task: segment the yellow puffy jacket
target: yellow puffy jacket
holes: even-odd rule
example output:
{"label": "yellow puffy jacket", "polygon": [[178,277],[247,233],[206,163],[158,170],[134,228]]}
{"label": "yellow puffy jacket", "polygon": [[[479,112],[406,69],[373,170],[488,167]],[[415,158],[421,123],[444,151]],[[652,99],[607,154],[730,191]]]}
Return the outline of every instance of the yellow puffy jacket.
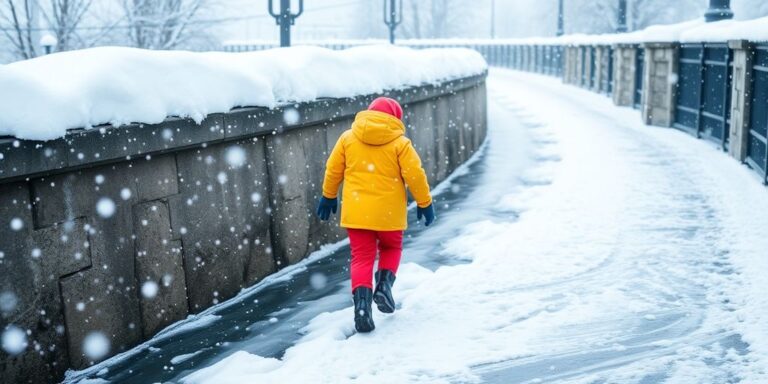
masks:
{"label": "yellow puffy jacket", "polygon": [[428,181],[420,159],[410,140],[404,136],[405,128],[402,122],[394,116],[379,111],[362,111],[357,114],[351,129],[344,132],[337,141],[327,161],[323,187],[323,195],[328,198],[337,198],[340,183],[344,181],[341,209],[341,226],[346,228],[365,229],[380,231],[404,230],[407,226],[407,210],[406,183],[418,206],[424,208],[432,203]]}

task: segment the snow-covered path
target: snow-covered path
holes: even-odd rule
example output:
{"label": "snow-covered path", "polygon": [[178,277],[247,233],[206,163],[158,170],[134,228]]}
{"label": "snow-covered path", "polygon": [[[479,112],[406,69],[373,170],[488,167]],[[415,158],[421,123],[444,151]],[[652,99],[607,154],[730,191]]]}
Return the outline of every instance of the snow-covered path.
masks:
{"label": "snow-covered path", "polygon": [[768,382],[768,278],[768,192],[751,172],[710,145],[674,130],[642,126],[636,111],[615,107],[605,98],[537,75],[494,69],[489,78],[490,131],[486,153],[445,191],[452,196],[440,209],[439,225],[426,231],[412,231],[394,292],[402,307],[392,316],[376,314],[377,331],[367,335],[352,334],[351,308],[344,300],[347,281],[328,300],[318,299],[312,316],[299,322],[300,338],[276,354],[262,354],[254,345],[278,336],[258,324],[259,335],[237,343],[210,348],[227,348],[230,352],[201,365],[208,367],[173,378],[186,383],[346,383],[468,382],[689,383]]}

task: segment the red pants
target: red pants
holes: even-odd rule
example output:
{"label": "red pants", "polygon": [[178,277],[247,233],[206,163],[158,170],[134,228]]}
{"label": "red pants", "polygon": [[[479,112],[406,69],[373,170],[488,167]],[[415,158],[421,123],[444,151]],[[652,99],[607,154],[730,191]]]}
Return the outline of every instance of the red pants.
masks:
{"label": "red pants", "polygon": [[359,229],[347,229],[350,241],[351,255],[351,271],[352,290],[362,286],[373,289],[372,279],[374,263],[378,248],[379,256],[378,270],[388,270],[396,274],[401,259],[403,231],[378,231]]}

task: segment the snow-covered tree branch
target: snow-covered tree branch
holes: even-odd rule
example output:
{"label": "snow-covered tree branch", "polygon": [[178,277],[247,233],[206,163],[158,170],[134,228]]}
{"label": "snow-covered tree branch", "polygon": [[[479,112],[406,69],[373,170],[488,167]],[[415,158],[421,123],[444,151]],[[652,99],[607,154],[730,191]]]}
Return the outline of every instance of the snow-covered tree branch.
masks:
{"label": "snow-covered tree branch", "polygon": [[93,0],[50,0],[49,10],[43,10],[43,15],[50,28],[52,33],[56,38],[58,42],[56,49],[58,51],[65,51],[83,46],[83,42],[76,32],[77,27],[81,23],[92,4]]}
{"label": "snow-covered tree branch", "polygon": [[180,45],[193,35],[195,31],[200,31],[200,26],[196,19],[204,8],[208,5],[209,0],[122,0],[121,4],[123,8],[129,27],[129,36],[133,45],[140,48],[157,49],[172,49]]}
{"label": "snow-covered tree branch", "polygon": [[0,29],[4,38],[8,40],[13,48],[14,55],[22,59],[29,59],[37,56],[36,43],[35,38],[37,26],[36,27],[38,9],[37,2],[33,0],[4,0],[0,5]]}

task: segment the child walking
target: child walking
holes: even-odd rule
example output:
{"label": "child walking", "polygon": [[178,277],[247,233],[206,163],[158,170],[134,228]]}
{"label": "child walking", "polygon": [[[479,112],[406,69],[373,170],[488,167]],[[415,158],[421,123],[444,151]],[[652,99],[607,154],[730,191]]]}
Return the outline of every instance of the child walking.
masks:
{"label": "child walking", "polygon": [[[374,100],[366,111],[362,111],[357,114],[351,128],[342,134],[335,145],[327,161],[323,187],[323,195],[318,203],[317,214],[322,220],[326,220],[337,211],[337,197],[340,184],[344,181],[340,226],[347,229],[350,241],[351,255],[351,276],[355,315],[355,327],[358,332],[370,332],[375,328],[371,311],[371,302],[375,301],[380,312],[391,313],[396,309],[391,290],[401,258],[403,232],[407,226],[407,209],[406,184],[417,204],[417,219],[425,218],[425,225],[430,225],[435,218],[428,182],[419,157],[410,140],[405,137],[405,128],[401,120],[403,112],[398,102],[391,98],[381,97]],[[372,283],[373,267],[378,249],[379,259],[375,291]]]}

